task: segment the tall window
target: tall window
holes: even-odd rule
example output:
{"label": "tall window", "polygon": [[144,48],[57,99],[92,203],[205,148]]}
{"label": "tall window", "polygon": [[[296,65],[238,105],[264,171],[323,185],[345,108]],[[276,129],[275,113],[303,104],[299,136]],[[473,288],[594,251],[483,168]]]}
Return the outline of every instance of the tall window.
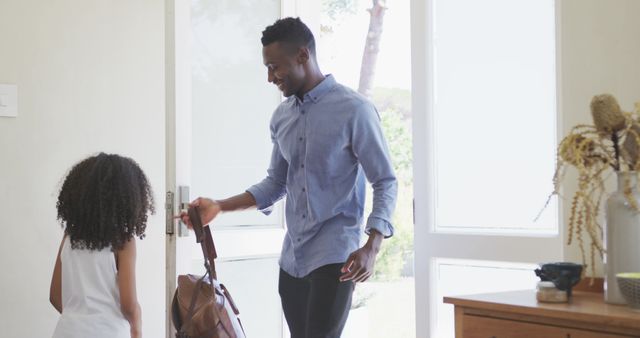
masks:
{"label": "tall window", "polygon": [[416,259],[416,264],[429,280],[416,280],[417,289],[424,288],[418,308],[428,308],[429,314],[416,314],[429,320],[422,330],[428,330],[432,337],[454,337],[453,307],[442,303],[441,297],[534,288],[536,279],[532,269],[543,260],[558,259],[562,246],[558,230],[557,202],[553,199],[543,213],[539,213],[552,190],[557,133],[556,95],[555,4],[553,0],[429,0],[429,11],[425,18],[430,26],[427,81],[431,85],[428,92],[429,102],[425,102],[428,118],[413,127],[423,129],[428,136],[416,143],[416,154],[425,154],[427,168],[415,167],[415,176],[428,183],[414,188],[430,198],[416,200],[416,207],[430,210],[416,220],[416,229],[429,229],[418,236],[417,245],[427,248]]}

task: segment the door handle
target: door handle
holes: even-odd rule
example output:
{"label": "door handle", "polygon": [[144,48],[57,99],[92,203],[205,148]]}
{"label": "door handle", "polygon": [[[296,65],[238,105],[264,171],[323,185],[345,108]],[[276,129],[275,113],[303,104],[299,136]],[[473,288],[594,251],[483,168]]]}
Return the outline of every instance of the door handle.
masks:
{"label": "door handle", "polygon": [[[178,203],[180,210],[180,212],[185,211],[188,209],[190,201],[190,186],[179,186],[178,188],[179,198]],[[189,230],[186,224],[180,219],[178,223],[178,237],[189,237]]]}

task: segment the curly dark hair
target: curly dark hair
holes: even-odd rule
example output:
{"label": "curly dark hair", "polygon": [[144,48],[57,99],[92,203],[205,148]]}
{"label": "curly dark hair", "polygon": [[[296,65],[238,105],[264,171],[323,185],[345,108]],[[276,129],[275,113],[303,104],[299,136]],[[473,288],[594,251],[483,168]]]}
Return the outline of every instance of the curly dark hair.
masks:
{"label": "curly dark hair", "polygon": [[278,20],[273,24],[264,29],[261,40],[263,47],[275,42],[281,42],[296,50],[300,47],[307,47],[311,54],[315,56],[315,40],[313,35],[309,28],[298,18],[287,17]]}
{"label": "curly dark hair", "polygon": [[57,218],[65,229],[65,234],[69,236],[73,249],[80,249],[99,250],[109,246],[114,251],[121,249],[125,243],[135,236],[143,239],[146,228],[148,213],[155,213],[152,189],[145,174],[134,160],[114,154],[100,153],[75,164],[66,177],[59,194],[57,204]]}

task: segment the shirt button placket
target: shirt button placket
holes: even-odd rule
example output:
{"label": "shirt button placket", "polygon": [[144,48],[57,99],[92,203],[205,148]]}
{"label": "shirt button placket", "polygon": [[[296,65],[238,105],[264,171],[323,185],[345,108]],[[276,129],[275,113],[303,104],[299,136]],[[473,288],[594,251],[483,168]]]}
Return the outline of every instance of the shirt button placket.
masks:
{"label": "shirt button placket", "polygon": [[[304,201],[301,205],[307,205],[306,200],[307,196],[304,194],[306,191],[306,183],[305,172],[304,170],[305,166],[304,162],[306,157],[306,131],[308,127],[308,119],[305,113],[305,109],[301,107],[300,111],[302,118],[302,129],[298,138],[299,142],[300,156],[301,161],[300,166],[301,169],[300,174],[300,181],[302,186],[301,190],[303,194],[301,196]],[[300,214],[302,224],[306,224],[306,220],[307,210],[303,207]],[[301,236],[297,238],[297,243],[301,244],[303,238]]]}
{"label": "shirt button placket", "polygon": [[[302,142],[304,141],[306,133],[307,125],[307,120],[306,115],[303,119],[301,134],[299,137],[299,141]],[[306,145],[303,143],[300,147],[301,159],[303,163],[301,164],[301,168],[304,168],[304,160],[306,156]],[[305,115],[305,108],[303,107],[302,106],[300,111],[302,115]],[[304,107],[304,102],[303,105]]]}

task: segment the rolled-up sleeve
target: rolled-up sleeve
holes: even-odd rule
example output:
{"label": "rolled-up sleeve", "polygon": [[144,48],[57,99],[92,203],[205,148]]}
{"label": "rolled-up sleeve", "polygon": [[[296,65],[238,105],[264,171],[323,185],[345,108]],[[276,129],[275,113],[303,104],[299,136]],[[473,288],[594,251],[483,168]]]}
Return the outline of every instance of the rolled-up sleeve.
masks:
{"label": "rolled-up sleeve", "polygon": [[369,234],[371,229],[375,229],[387,238],[393,235],[394,229],[391,221],[395,207],[397,195],[397,182],[389,152],[382,130],[378,113],[372,105],[364,103],[356,113],[353,126],[352,141],[353,150],[359,161],[368,180],[372,184],[373,192],[373,204],[372,211],[367,220],[365,233]]}
{"label": "rolled-up sleeve", "polygon": [[267,215],[271,213],[274,204],[286,195],[286,178],[288,167],[288,163],[282,155],[277,141],[275,135],[275,131],[272,123],[271,128],[271,137],[273,146],[270,163],[267,173],[267,177],[260,182],[245,190],[252,195],[256,201],[257,209]]}

